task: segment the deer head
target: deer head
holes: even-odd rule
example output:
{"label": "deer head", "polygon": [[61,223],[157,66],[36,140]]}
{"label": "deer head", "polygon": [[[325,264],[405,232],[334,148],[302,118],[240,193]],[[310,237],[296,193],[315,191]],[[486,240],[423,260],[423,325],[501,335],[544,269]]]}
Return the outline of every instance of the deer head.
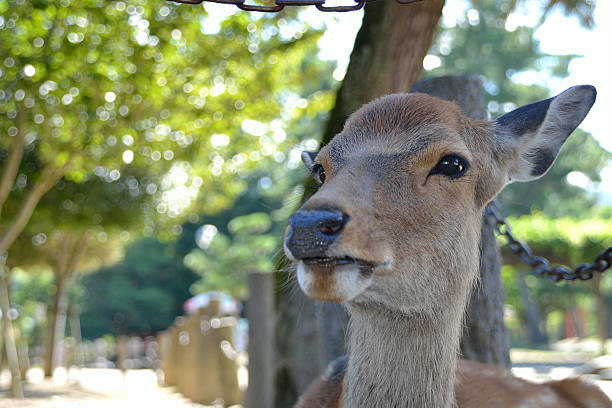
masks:
{"label": "deer head", "polygon": [[464,116],[456,104],[423,94],[396,94],[383,97],[363,106],[349,118],[342,132],[317,153],[303,152],[303,160],[321,187],[291,218],[285,236],[285,254],[297,264],[297,280],[306,294],[317,299],[366,306],[377,305],[402,313],[434,313],[442,303],[454,298],[464,302],[477,274],[479,258],[478,245],[483,208],[508,182],[532,180],[542,176],[552,164],[566,139],[585,117],[595,100],[596,92],[593,86],[575,86],[555,97],[521,107],[493,121],[475,121]]}

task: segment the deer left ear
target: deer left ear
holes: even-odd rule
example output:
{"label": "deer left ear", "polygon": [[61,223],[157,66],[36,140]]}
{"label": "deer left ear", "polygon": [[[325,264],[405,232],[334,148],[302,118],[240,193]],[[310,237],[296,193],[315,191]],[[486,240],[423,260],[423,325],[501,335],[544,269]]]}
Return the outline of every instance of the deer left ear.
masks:
{"label": "deer left ear", "polygon": [[303,162],[309,171],[312,172],[313,164],[318,152],[312,152],[302,151],[301,156]]}
{"label": "deer left ear", "polygon": [[584,119],[595,101],[596,91],[594,87],[589,85],[574,86],[555,97],[521,107],[498,118],[494,123],[495,134],[502,145],[509,147],[517,153],[514,160],[509,169],[509,181],[526,181],[538,178],[545,174],[553,163],[563,144],[570,135]]}

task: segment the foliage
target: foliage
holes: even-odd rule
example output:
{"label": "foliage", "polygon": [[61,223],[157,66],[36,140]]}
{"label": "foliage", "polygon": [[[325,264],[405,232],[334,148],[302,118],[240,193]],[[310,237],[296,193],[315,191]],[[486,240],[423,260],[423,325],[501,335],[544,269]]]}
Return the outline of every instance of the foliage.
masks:
{"label": "foliage", "polygon": [[[565,15],[574,15],[585,27],[592,27],[594,23],[593,18],[593,14],[596,2],[595,0],[547,0],[543,2],[544,9],[540,21],[542,21],[546,18],[550,11],[557,7],[561,7]],[[529,7],[528,0],[512,0],[512,4],[511,9],[513,9],[522,2],[525,7]]]}
{"label": "foliage", "polygon": [[440,57],[440,67],[429,70],[426,76],[455,75],[464,73],[480,75],[484,78],[485,92],[485,102],[488,111],[493,117],[509,111],[518,106],[548,97],[548,90],[545,86],[534,84],[530,86],[521,85],[515,81],[515,74],[527,71],[545,72],[562,77],[567,75],[568,64],[573,56],[550,56],[539,51],[537,40],[533,38],[534,29],[526,26],[506,27],[507,19],[512,0],[497,1],[491,0],[484,0],[476,2],[470,2],[471,6],[457,22],[442,27],[429,54]]}
{"label": "foliage", "polygon": [[[71,160],[66,174],[40,202],[28,227],[11,250],[10,264],[24,267],[48,263],[57,249],[52,245],[57,231],[92,235],[95,244],[114,253],[116,245],[143,233],[171,240],[181,237],[181,242],[166,245],[182,245],[188,235],[193,249],[193,234],[183,234],[186,220],[197,221],[200,214],[215,219],[239,199],[230,216],[280,209],[284,193],[299,179],[294,170],[299,159],[299,149],[291,149],[302,140],[309,139],[333,101],[333,63],[320,61],[316,54],[320,32],[305,25],[292,13],[261,15],[240,12],[223,19],[200,7],[183,7],[170,3],[154,4],[139,0],[105,2],[92,0],[71,4],[71,0],[32,2],[0,0],[0,43],[8,56],[0,70],[0,131],[11,136],[0,140],[0,165],[5,165],[16,139],[23,136],[26,147],[14,188],[4,210],[0,228],[6,230],[47,168]],[[113,314],[147,313],[161,301],[159,293],[151,288],[147,295],[118,271],[141,271],[143,260],[128,255],[122,264],[83,279],[103,286],[107,278],[122,290],[107,292],[114,305]],[[98,332],[117,330],[157,330],[161,322],[140,327],[128,316],[124,322],[96,323]],[[167,270],[169,259],[150,260],[156,271]],[[153,243],[147,239],[134,242],[128,252]],[[271,238],[252,234],[252,238],[271,247]],[[275,235],[280,225],[278,215],[270,217]],[[176,256],[174,269],[182,270],[182,257]],[[208,271],[219,275],[233,273],[233,269]],[[179,313],[181,308],[165,305],[163,310]],[[160,319],[168,325],[168,315],[160,311]],[[261,199],[272,191],[275,199]],[[114,293],[126,298],[114,302]],[[92,299],[85,298],[90,312]]]}
{"label": "foliage", "polygon": [[34,273],[30,273],[18,268],[14,268],[11,274],[11,298],[13,305],[18,313],[18,318],[14,321],[16,330],[22,340],[31,347],[41,344],[45,335],[44,328],[44,324],[46,320],[46,305],[51,303],[56,289],[53,283],[53,275],[50,270],[37,268]]}
{"label": "foliage", "polygon": [[[244,297],[246,293],[246,274],[253,271],[268,272],[273,270],[275,256],[279,254],[288,217],[293,212],[303,193],[303,188],[299,184],[306,174],[301,165],[296,169],[289,169],[273,164],[269,166],[262,166],[247,178],[248,188],[236,201],[232,208],[216,215],[202,217],[205,224],[196,235],[199,247],[190,252],[185,258],[185,264],[203,277],[191,288],[195,292],[221,290],[238,297]],[[310,123],[311,127],[324,123],[320,120]]]}
{"label": "foliage", "polygon": [[[330,94],[319,91],[322,72],[331,73],[333,66],[322,64],[316,57],[318,33],[288,14],[259,17],[243,12],[221,22],[219,33],[204,34],[209,22],[209,15],[199,7],[178,7],[171,3],[156,5],[139,0],[108,2],[93,0],[71,5],[69,0],[61,2],[28,2],[3,0],[0,41],[9,56],[0,72],[0,129],[11,136],[0,141],[0,160],[5,160],[14,138],[23,136],[27,145],[26,157],[13,193],[13,214],[34,182],[42,177],[41,169],[72,161],[65,177],[67,182],[109,183],[114,202],[132,203],[128,211],[115,211],[114,215],[145,222],[144,231],[171,237],[180,234],[181,220],[195,212],[214,213],[226,208],[245,187],[244,174],[262,161],[288,159],[280,152],[289,150],[297,140],[285,132],[287,123],[329,105]],[[67,198],[78,206],[78,187],[56,192],[64,202]],[[97,201],[82,204],[92,207],[81,219],[95,223]],[[7,227],[10,215],[1,221]]]}
{"label": "foliage", "polygon": [[[228,224],[228,228],[231,232],[229,236],[217,232],[210,241],[208,237],[204,240],[200,240],[202,249],[193,251],[185,257],[185,264],[192,269],[202,275],[202,279],[194,285],[194,291],[201,292],[220,289],[230,294],[241,297],[246,297],[245,288],[246,274],[250,272],[264,272],[272,270],[273,266],[272,254],[277,248],[278,240],[274,235],[266,234],[270,230],[271,222],[269,215],[265,213],[254,213],[233,218]],[[204,234],[210,234],[217,229],[210,225],[203,227]]]}
{"label": "foliage", "polygon": [[[599,143],[589,134],[579,129],[572,134],[566,143],[554,164],[546,175],[536,182],[511,184],[501,195],[501,202],[505,214],[518,215],[534,211],[541,211],[551,217],[568,216],[579,218],[588,218],[593,216],[594,208],[597,203],[597,197],[594,192],[572,185],[568,181],[568,175],[573,172],[578,172],[592,183],[600,181],[600,171],[612,160],[612,153],[602,148]],[[524,199],[529,196],[529,203]]]}
{"label": "foliage", "polygon": [[[553,56],[542,53],[534,36],[534,27],[509,25],[508,13],[517,6],[516,0],[493,1],[493,0],[473,2],[456,24],[442,27],[430,54],[440,58],[440,67],[427,72],[428,76],[465,73],[481,75],[484,81],[485,101],[489,114],[494,117],[525,104],[549,97],[549,91],[545,86],[535,83],[528,86],[516,81],[526,72],[537,72],[541,75],[566,76],[569,63],[574,56]],[[597,201],[594,195],[568,183],[567,176],[571,171],[580,171],[593,182],[599,181],[599,173],[611,160],[612,154],[600,147],[590,134],[577,130],[570,138],[554,165],[542,180],[529,183],[514,183],[504,190],[500,198],[505,213],[517,215],[539,210],[551,216],[561,216],[586,217]],[[562,1],[567,10],[572,10],[582,16],[582,11],[592,8],[592,3],[581,1]],[[552,6],[560,1],[551,1],[545,8]],[[524,201],[529,196],[529,202]]]}
{"label": "foliage", "polygon": [[152,238],[145,238],[127,246],[124,261],[113,266],[102,269],[95,273],[83,276],[80,281],[84,292],[79,300],[82,307],[82,328],[84,337],[92,338],[107,334],[148,334],[164,329],[173,323],[174,317],[183,314],[182,303],[191,296],[188,288],[198,277],[181,263],[185,253],[180,240],[174,243],[164,243]]}
{"label": "foliage", "polygon": [[[553,219],[541,213],[537,213],[509,219],[514,235],[525,241],[537,255],[545,256],[553,263],[558,263],[573,267],[585,262],[592,262],[597,254],[612,244],[612,221],[608,210],[604,210],[593,218],[577,219],[567,217]],[[506,302],[515,309],[519,317],[524,317],[525,307],[518,290],[517,273],[526,273],[525,281],[533,300],[546,320],[557,318],[557,326],[561,324],[557,316],[578,305],[593,311],[592,299],[592,282],[553,283],[552,281],[532,275],[529,267],[522,263],[518,257],[509,254],[508,250],[503,247],[504,240],[500,238],[500,243],[504,249],[504,260],[507,264],[502,269],[502,276],[506,293]],[[608,304],[612,306],[612,278],[604,273],[601,284],[601,290]]]}
{"label": "foliage", "polygon": [[561,263],[575,264],[584,262],[585,259],[593,259],[600,252],[609,246],[612,241],[612,218],[588,218],[579,220],[567,217],[552,219],[541,213],[536,213],[531,215],[508,219],[514,233],[530,244],[534,251],[547,254]]}

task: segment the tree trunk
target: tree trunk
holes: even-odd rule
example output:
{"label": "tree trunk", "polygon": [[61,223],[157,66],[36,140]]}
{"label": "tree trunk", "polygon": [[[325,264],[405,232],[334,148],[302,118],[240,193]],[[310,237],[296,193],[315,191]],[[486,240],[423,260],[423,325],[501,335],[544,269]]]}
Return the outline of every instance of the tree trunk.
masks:
{"label": "tree trunk", "polygon": [[[485,214],[481,230],[480,259],[480,279],[479,283],[472,292],[466,315],[466,327],[461,342],[462,357],[487,363],[510,367],[508,334],[503,321],[504,295],[503,285],[501,279],[501,268],[500,251],[495,238],[495,220]],[[474,75],[452,76],[428,79],[415,84],[413,92],[426,93],[447,100],[453,101],[459,105],[465,115],[473,119],[486,119],[486,110],[484,104],[483,85],[479,77]]]}
{"label": "tree trunk", "polygon": [[518,288],[525,311],[525,319],[528,341],[534,345],[538,345],[547,344],[548,341],[546,333],[542,331],[540,326],[541,320],[539,309],[529,295],[527,286],[525,280],[524,272],[519,272],[517,276]]}
{"label": "tree trunk", "polygon": [[65,233],[63,238],[62,247],[54,260],[54,272],[57,290],[55,296],[55,300],[52,318],[50,322],[50,328],[45,360],[45,376],[52,376],[54,368],[58,366],[60,354],[59,349],[65,335],[68,306],[69,301],[68,296],[69,290],[78,264],[86,249],[88,240],[88,233],[86,232],[77,238],[72,233]]}
{"label": "tree trunk", "polygon": [[20,368],[21,378],[24,382],[26,379],[26,373],[31,367],[29,355],[29,348],[26,340],[23,336],[19,336],[17,340],[16,346],[19,364]]}
{"label": "tree trunk", "polygon": [[50,323],[49,338],[47,342],[48,349],[46,351],[45,367],[44,371],[47,378],[53,375],[54,368],[59,366],[59,359],[61,354],[59,349],[65,334],[68,300],[68,282],[61,278],[56,280],[57,291],[55,297],[54,307],[52,315]]}
{"label": "tree trunk", "polygon": [[16,347],[15,336],[11,320],[9,318],[9,314],[10,304],[8,288],[9,282],[9,275],[5,266],[6,254],[0,254],[0,307],[2,314],[2,334],[8,362],[11,373],[11,395],[15,398],[23,398],[23,389],[19,361]]}
{"label": "tree trunk", "polygon": [[[366,6],[362,26],[357,36],[345,78],[337,96],[336,105],[332,111],[320,144],[326,145],[342,128],[348,116],[366,102],[389,93],[409,92],[415,81],[421,76],[423,59],[431,45],[444,4],[444,0],[429,0],[404,6],[393,1],[383,1],[371,3]],[[278,358],[276,385],[277,392],[275,403],[277,407],[290,407],[306,388],[324,369],[328,362],[344,354],[344,332],[348,318],[342,306],[317,302],[303,295],[298,287],[290,291],[280,291],[277,304],[278,320],[276,331]],[[284,287],[294,284],[286,274],[278,274],[278,287]],[[312,191],[314,184],[308,183],[305,191]]]}
{"label": "tree trunk", "polygon": [[79,312],[79,306],[73,304],[69,309],[70,332],[75,342],[74,351],[74,356],[73,360],[76,367],[83,367],[85,361],[83,349],[82,333],[81,332]]}
{"label": "tree trunk", "polygon": [[511,368],[509,334],[504,323],[504,290],[501,278],[501,264],[500,251],[496,240],[494,227],[496,221],[490,216],[484,215],[481,233],[480,262],[480,282],[472,292],[466,315],[466,327],[461,342],[461,351],[463,356],[468,359]]}
{"label": "tree trunk", "polygon": [[606,341],[608,337],[607,314],[607,308],[606,301],[604,295],[601,290],[601,282],[602,276],[600,273],[596,273],[593,279],[594,290],[597,302],[597,311],[598,329],[600,337],[601,345],[600,355],[604,355],[606,353],[605,346]]}

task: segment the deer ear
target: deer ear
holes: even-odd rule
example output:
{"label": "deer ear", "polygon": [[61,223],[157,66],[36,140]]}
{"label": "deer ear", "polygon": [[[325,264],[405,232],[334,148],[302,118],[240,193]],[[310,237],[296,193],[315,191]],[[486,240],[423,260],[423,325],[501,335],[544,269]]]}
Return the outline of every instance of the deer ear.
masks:
{"label": "deer ear", "polygon": [[310,152],[304,151],[301,153],[301,157],[303,162],[309,171],[312,172],[314,161],[318,153],[319,152]]}
{"label": "deer ear", "polygon": [[584,119],[595,101],[596,91],[594,87],[589,85],[582,85],[573,87],[554,97],[521,107],[498,118],[494,123],[495,134],[502,145],[511,147],[516,153],[515,158],[509,168],[509,181],[526,181],[542,177],[551,166],[565,141]]}

